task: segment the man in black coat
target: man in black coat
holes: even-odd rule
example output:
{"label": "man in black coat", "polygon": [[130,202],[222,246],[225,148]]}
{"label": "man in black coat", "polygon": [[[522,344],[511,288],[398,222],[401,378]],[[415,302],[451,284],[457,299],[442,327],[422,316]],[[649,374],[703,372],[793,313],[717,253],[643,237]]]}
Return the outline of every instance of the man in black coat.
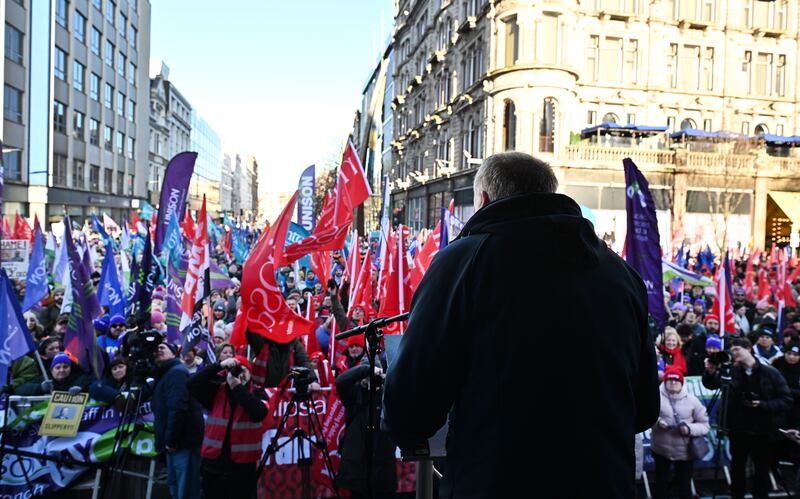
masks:
{"label": "man in black coat", "polygon": [[[581,216],[580,207],[569,197],[554,193],[558,183],[549,165],[521,153],[501,153],[485,160],[476,175],[474,188],[477,210],[455,241],[436,256],[412,300],[410,321],[387,379],[384,400],[384,421],[401,447],[418,439],[431,437],[443,424],[452,409],[445,476],[440,487],[440,498],[517,497],[521,491],[535,492],[542,497],[634,497],[634,434],[653,426],[660,410],[654,344],[648,332],[647,299],[643,280],[596,236],[592,224]],[[564,368],[564,356],[541,350],[542,343],[555,341],[567,349],[587,352]],[[518,291],[507,293],[508,267],[513,262]],[[582,477],[576,481],[568,463],[581,463]]]}
{"label": "man in black coat", "polygon": [[154,418],[155,446],[159,453],[166,452],[167,476],[170,493],[173,499],[192,499],[200,497],[200,447],[203,439],[204,425],[202,411],[199,403],[190,396],[187,387],[189,372],[177,357],[177,346],[162,342],[157,349],[155,360],[156,364],[154,375],[155,383],[151,402]]}
{"label": "man in black coat", "polygon": [[[760,363],[753,355],[752,345],[747,338],[736,338],[731,341],[730,352],[733,364],[730,370],[730,382],[727,398],[727,425],[730,437],[731,465],[731,490],[733,498],[743,498],[745,494],[747,456],[754,462],[755,474],[753,488],[753,498],[768,498],[770,468],[773,464],[775,449],[782,437],[779,429],[785,428],[788,415],[793,403],[792,395],[786,381],[778,370],[771,366]],[[711,390],[721,388],[721,371],[706,359],[706,370],[701,381],[705,387]]]}

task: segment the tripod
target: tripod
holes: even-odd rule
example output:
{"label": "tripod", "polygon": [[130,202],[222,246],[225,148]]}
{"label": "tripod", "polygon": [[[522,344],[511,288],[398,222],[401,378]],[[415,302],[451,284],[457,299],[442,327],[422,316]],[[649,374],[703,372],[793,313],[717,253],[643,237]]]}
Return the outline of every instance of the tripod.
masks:
{"label": "tripod", "polygon": [[[5,468],[4,463],[6,452],[6,444],[7,438],[9,413],[11,402],[10,393],[6,392],[5,395],[4,416],[2,430],[2,435],[0,435],[0,469]],[[33,488],[25,464],[22,460],[22,454],[16,453],[17,458],[16,462],[23,474],[28,490],[33,490]],[[9,386],[11,381],[11,372],[9,368],[6,377],[6,386]]]}
{"label": "tripod", "polygon": [[[727,425],[727,417],[729,397],[728,396],[731,378],[730,371],[730,365],[725,365],[720,367],[720,388],[714,393],[707,406],[707,412],[710,413],[711,409],[719,402],[717,410],[717,425],[715,449],[715,461],[714,482],[716,483],[719,478],[719,473],[721,466],[722,440],[728,436]],[[717,498],[716,490],[712,497]]]}
{"label": "tripod", "polygon": [[114,444],[112,448],[112,460],[108,465],[107,469],[110,474],[107,485],[103,490],[103,496],[113,497],[113,492],[118,483],[118,476],[116,472],[122,473],[128,456],[130,452],[130,447],[142,426],[136,422],[141,407],[142,399],[142,393],[141,386],[133,385],[125,396],[125,404],[120,415],[120,421],[116,429]]}
{"label": "tripod", "polygon": [[[336,484],[331,458],[323,434],[323,428],[318,414],[308,391],[308,385],[296,383],[297,388],[285,410],[274,435],[271,440],[260,461],[256,474],[256,481],[260,477],[270,456],[274,459],[277,451],[294,442],[298,444],[298,463],[301,473],[301,498],[306,499],[313,497],[310,475],[313,455],[310,451],[306,456],[306,443],[321,450],[325,465],[331,480],[331,484],[337,498],[339,498],[339,490]],[[287,426],[293,408],[295,412],[295,421],[290,437],[280,444],[279,439]],[[300,414],[301,404],[307,408],[307,421],[308,431],[302,427],[300,420]]]}

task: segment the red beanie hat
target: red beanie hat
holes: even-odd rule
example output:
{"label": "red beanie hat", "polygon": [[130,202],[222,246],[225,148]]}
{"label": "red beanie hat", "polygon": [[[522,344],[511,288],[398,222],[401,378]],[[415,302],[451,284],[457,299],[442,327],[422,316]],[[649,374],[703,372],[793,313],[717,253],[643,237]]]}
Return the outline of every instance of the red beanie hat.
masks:
{"label": "red beanie hat", "polygon": [[664,377],[664,381],[671,379],[675,379],[679,380],[684,385],[684,376],[680,369],[675,366],[669,366],[665,368]]}
{"label": "red beanie hat", "polygon": [[238,355],[234,357],[238,362],[240,365],[248,369],[248,371],[252,371],[251,365],[249,361],[246,357],[241,355]]}
{"label": "red beanie hat", "polygon": [[365,348],[365,345],[364,336],[360,334],[352,336],[351,336],[347,338],[347,346],[349,347],[355,345],[362,347],[360,348]]}
{"label": "red beanie hat", "polygon": [[713,319],[717,321],[719,324],[720,320],[720,319],[718,315],[716,314],[707,314],[704,319],[703,323],[706,324],[708,320]]}

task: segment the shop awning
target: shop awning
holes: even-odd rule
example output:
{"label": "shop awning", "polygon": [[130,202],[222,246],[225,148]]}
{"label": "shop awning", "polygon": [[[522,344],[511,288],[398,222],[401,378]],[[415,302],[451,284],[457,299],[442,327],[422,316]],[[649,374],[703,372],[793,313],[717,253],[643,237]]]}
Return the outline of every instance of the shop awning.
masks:
{"label": "shop awning", "polygon": [[665,132],[669,128],[666,126],[654,126],[646,125],[607,123],[603,123],[586,128],[581,131],[581,137],[586,138],[591,135],[600,134],[635,135],[645,135]]}
{"label": "shop awning", "polygon": [[679,139],[701,139],[724,140],[751,139],[753,138],[750,136],[727,131],[719,131],[713,132],[691,128],[687,128],[671,134],[670,133],[670,138],[674,140]]}
{"label": "shop awning", "polygon": [[768,144],[774,146],[800,146],[800,136],[785,136],[769,134],[765,134],[760,137]]}
{"label": "shop awning", "polygon": [[772,191],[768,194],[773,200],[791,220],[793,224],[800,225],[800,192],[792,192]]}

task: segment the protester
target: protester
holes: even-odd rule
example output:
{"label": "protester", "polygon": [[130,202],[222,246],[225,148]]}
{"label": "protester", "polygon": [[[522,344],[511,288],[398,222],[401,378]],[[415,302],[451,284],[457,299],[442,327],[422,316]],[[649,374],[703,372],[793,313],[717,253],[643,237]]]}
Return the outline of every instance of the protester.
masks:
{"label": "protester", "polygon": [[52,360],[58,353],[64,350],[62,338],[55,336],[50,336],[44,338],[40,343],[38,347],[38,351],[41,359],[44,366],[45,370],[49,370],[51,365]]}
{"label": "protester", "polygon": [[770,364],[782,355],[780,348],[775,345],[775,330],[772,325],[762,325],[758,331],[758,342],[753,352],[758,361],[766,365]]}
{"label": "protester", "polygon": [[685,359],[681,350],[681,341],[680,337],[675,329],[670,327],[666,327],[659,349],[664,360],[667,366],[675,366],[684,376],[687,372],[687,367]]}
{"label": "protester", "polygon": [[666,369],[664,382],[660,389],[661,398],[659,419],[653,427],[650,436],[650,444],[656,467],[656,483],[653,496],[657,499],[666,498],[671,466],[674,466],[680,499],[688,499],[692,498],[691,480],[694,458],[689,454],[690,446],[688,441],[692,438],[703,438],[710,430],[709,421],[705,407],[697,398],[686,390],[683,373],[673,365]]}
{"label": "protester", "polygon": [[187,387],[189,372],[177,359],[178,347],[169,343],[160,343],[157,348],[156,358],[155,383],[151,402],[154,418],[155,447],[157,452],[166,454],[167,475],[168,485],[172,499],[195,499],[200,497],[200,450],[204,426],[201,408],[197,401],[189,395]]}
{"label": "protester", "polygon": [[236,354],[234,346],[228,343],[223,343],[217,347],[216,354],[218,363],[222,363],[226,359],[235,357]]}
{"label": "protester", "polygon": [[[191,378],[188,384],[189,393],[208,411],[201,453],[202,457],[201,471],[204,499],[254,497],[256,489],[255,471],[261,456],[261,443],[268,414],[265,391],[255,388],[251,382],[250,365],[245,357],[237,356],[208,366]],[[241,368],[237,376],[232,373],[236,367]]]}
{"label": "protester", "polygon": [[792,342],[783,347],[783,356],[775,359],[772,364],[782,375],[792,393],[793,401],[792,408],[788,416],[788,426],[792,428],[800,428],[800,342]]}
{"label": "protester", "polygon": [[47,395],[54,391],[64,391],[74,395],[82,392],[86,392],[91,381],[91,377],[83,373],[69,354],[63,352],[55,355],[52,360],[50,367],[50,378],[46,379],[41,376],[34,380],[20,385],[13,390],[16,395],[25,395],[29,396],[42,395]]}
{"label": "protester", "polygon": [[104,350],[110,359],[114,358],[122,344],[126,330],[126,321],[124,316],[118,314],[111,317],[109,320],[108,332],[104,336],[100,336],[97,340],[98,346]]}
{"label": "protester", "polygon": [[[787,415],[793,404],[791,392],[780,372],[772,366],[761,363],[754,356],[751,342],[745,338],[736,338],[731,341],[730,351],[733,363],[730,385],[728,391],[727,422],[729,433],[731,457],[731,491],[734,497],[745,497],[745,474],[748,457],[753,461],[755,469],[753,497],[767,497],[769,485],[769,473],[777,442],[781,437],[778,430],[784,427]],[[721,387],[720,373],[717,366],[707,360],[702,382],[706,388],[715,390]]]}
{"label": "protester", "polygon": [[363,335],[355,335],[347,338],[347,348],[344,354],[337,359],[336,366],[337,376],[351,368],[360,364],[364,358],[365,352],[365,341]]}
{"label": "protester", "polygon": [[[310,369],[312,368],[307,352],[298,338],[294,339],[287,343],[280,343],[257,334],[247,331],[246,336],[248,343],[255,355],[255,360],[253,360],[251,373],[253,381],[260,387],[277,387],[288,374],[293,366],[301,366]],[[318,383],[312,383],[309,388],[313,391],[319,388]]]}
{"label": "protester", "polygon": [[182,364],[186,367],[190,375],[192,375],[199,371],[202,367],[204,362],[203,358],[197,355],[197,350],[193,348],[189,348],[181,353],[181,360]]}
{"label": "protester", "polygon": [[36,315],[33,312],[29,311],[24,313],[24,317],[28,328],[35,341],[40,341],[45,335],[44,329],[40,323]]}
{"label": "protester", "polygon": [[[658,417],[659,397],[653,340],[648,331],[646,289],[640,277],[595,235],[592,224],[582,217],[579,205],[567,196],[555,193],[557,181],[549,165],[522,153],[499,153],[484,160],[474,180],[475,213],[462,229],[461,236],[437,254],[413,296],[409,323],[386,380],[383,420],[400,446],[414,445],[434,434],[451,415],[447,468],[439,492],[442,497],[514,497],[534,483],[541,497],[632,497],[634,476],[634,434],[650,428]],[[593,353],[563,369],[563,356],[540,354],[531,362],[531,352],[538,352],[556,332],[574,345],[590,345]],[[564,463],[574,460],[573,450],[580,449],[583,477],[577,481]],[[529,262],[515,267],[514,282],[526,284],[510,294],[497,291],[508,288],[508,263]],[[553,430],[553,412],[541,409],[545,400],[548,407],[559,407],[558,431]],[[530,450],[534,448],[547,449],[547,459]],[[558,384],[543,381],[558,372]],[[510,413],[501,409],[506,401],[515,408]],[[585,421],[587,408],[591,408],[591,425]],[[523,327],[536,317],[536,328]]]}
{"label": "protester", "polygon": [[53,292],[51,303],[40,311],[39,321],[43,327],[45,332],[52,332],[57,320],[61,314],[61,307],[62,307],[65,290],[63,287],[56,287]]}
{"label": "protester", "polygon": [[89,393],[92,398],[110,405],[114,405],[121,410],[125,407],[125,395],[121,392],[128,387],[128,383],[129,365],[127,360],[121,356],[117,356],[107,365],[102,379],[92,382],[89,388]]}

